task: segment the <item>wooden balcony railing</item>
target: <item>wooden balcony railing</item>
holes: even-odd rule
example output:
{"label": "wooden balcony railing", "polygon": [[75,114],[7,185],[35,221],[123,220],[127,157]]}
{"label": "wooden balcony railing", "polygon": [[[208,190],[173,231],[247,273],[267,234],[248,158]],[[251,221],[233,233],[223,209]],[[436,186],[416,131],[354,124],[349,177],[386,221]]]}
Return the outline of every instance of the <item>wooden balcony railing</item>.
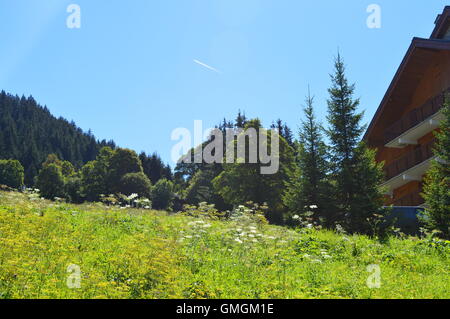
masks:
{"label": "wooden balcony railing", "polygon": [[434,156],[433,151],[434,139],[426,144],[420,145],[410,152],[406,154],[389,165],[385,166],[385,172],[387,180],[388,180],[423,162],[428,159],[432,158]]}
{"label": "wooden balcony railing", "polygon": [[430,99],[423,105],[411,111],[405,115],[399,120],[394,123],[385,130],[385,143],[388,143],[398,137],[405,132],[410,129],[422,122],[431,116],[436,113],[443,107],[444,99],[446,94],[450,93],[450,88],[444,92]]}

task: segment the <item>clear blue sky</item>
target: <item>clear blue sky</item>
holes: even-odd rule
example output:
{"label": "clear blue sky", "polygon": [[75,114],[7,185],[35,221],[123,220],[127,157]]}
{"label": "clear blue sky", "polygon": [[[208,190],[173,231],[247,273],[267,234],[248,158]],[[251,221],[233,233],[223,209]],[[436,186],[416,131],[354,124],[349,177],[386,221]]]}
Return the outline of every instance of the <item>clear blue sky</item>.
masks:
{"label": "clear blue sky", "polygon": [[[193,120],[203,120],[207,127],[216,125],[223,117],[233,119],[240,108],[250,117],[259,116],[267,127],[277,118],[284,119],[296,132],[302,116],[301,109],[308,86],[316,97],[317,114],[321,120],[325,120],[327,91],[334,56],[339,48],[347,64],[349,79],[357,84],[356,96],[361,97],[361,110],[366,110],[365,123],[370,121],[413,37],[429,37],[437,14],[445,7],[447,1],[435,0],[317,0],[313,1],[289,0],[18,0],[12,1],[2,0],[0,4],[0,89],[19,95],[33,95],[38,102],[48,107],[54,115],[73,120],[84,130],[91,129],[98,139],[114,139],[118,145],[148,152],[157,151],[165,161],[170,162],[170,150],[175,143],[170,138],[172,130],[178,127],[193,129]],[[373,3],[380,4],[382,11],[382,29],[368,29],[366,7]],[[81,29],[66,28],[67,5],[75,3],[81,6]],[[196,60],[220,70],[220,74],[193,61]]]}

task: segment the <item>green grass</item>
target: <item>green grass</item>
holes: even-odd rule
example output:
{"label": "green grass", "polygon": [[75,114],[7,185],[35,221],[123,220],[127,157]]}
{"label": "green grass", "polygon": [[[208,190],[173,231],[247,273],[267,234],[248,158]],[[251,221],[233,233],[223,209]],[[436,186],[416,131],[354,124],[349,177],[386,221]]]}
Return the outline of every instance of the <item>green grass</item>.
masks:
{"label": "green grass", "polygon": [[[72,205],[28,198],[25,194],[0,192],[0,298],[450,298],[450,246],[448,242],[433,242],[429,240],[389,238],[384,244],[364,236],[351,236],[316,230],[295,230],[258,223],[250,218],[242,218],[236,221],[221,221],[145,210],[109,208],[101,204]],[[371,290],[366,283],[368,276],[367,265],[378,264],[381,271],[381,288]],[[70,289],[67,285],[68,274],[67,267],[72,264],[78,265],[81,270],[81,289]]]}

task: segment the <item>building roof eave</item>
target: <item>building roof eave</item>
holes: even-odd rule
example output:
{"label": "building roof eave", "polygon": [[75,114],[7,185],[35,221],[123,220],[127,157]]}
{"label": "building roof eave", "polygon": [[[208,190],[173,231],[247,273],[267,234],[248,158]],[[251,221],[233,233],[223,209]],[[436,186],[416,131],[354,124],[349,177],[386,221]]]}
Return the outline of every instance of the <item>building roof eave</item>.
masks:
{"label": "building roof eave", "polygon": [[450,41],[443,40],[439,39],[435,39],[413,38],[412,42],[395,75],[389,86],[389,87],[382,100],[373,118],[368,127],[363,139],[367,141],[371,134],[376,124],[379,119],[399,82],[405,69],[409,64],[417,49],[443,50],[450,51]]}

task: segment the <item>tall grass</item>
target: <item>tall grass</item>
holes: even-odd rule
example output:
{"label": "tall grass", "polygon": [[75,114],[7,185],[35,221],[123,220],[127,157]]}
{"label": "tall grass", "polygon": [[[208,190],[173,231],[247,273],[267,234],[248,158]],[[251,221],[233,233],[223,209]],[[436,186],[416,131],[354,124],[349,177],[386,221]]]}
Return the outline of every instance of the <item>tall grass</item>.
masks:
{"label": "tall grass", "polygon": [[[170,215],[164,212],[109,207],[99,204],[72,205],[50,202],[18,193],[0,192],[0,298],[450,298],[450,243],[443,241],[392,238],[382,243],[364,236],[352,236],[311,229],[294,230],[265,224],[251,218],[222,221],[204,217],[194,218],[180,214]],[[369,288],[366,282],[370,274],[366,267],[373,264],[378,265],[381,271],[380,289]],[[71,275],[68,265],[78,265],[81,271],[81,288],[71,288],[66,284]]]}

